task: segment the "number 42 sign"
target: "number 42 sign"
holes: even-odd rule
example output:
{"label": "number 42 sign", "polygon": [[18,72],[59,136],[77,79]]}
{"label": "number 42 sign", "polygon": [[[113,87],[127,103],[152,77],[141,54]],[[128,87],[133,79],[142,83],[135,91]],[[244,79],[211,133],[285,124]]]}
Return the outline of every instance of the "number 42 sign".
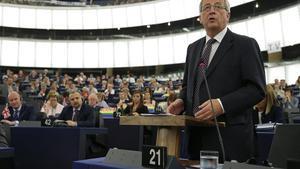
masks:
{"label": "number 42 sign", "polygon": [[142,166],[150,168],[164,169],[167,164],[167,148],[165,147],[156,146],[152,146],[144,145],[142,149]]}

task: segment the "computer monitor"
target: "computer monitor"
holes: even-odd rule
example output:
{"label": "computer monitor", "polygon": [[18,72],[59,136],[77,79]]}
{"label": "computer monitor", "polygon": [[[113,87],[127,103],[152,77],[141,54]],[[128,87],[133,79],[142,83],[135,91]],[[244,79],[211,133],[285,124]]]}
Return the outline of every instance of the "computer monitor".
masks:
{"label": "computer monitor", "polygon": [[275,130],[275,134],[272,143],[271,148],[269,154],[269,162],[271,162],[274,167],[285,168],[287,168],[287,163],[289,159],[300,159],[300,125],[294,124],[287,124],[285,125],[278,125]]}

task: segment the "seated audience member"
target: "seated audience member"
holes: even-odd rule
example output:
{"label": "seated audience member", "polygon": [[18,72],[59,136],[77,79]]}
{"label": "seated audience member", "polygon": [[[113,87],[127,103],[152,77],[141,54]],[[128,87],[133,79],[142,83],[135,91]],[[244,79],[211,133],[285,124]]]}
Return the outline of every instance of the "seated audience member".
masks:
{"label": "seated audience member", "polygon": [[113,88],[114,85],[112,83],[108,83],[107,86],[107,88],[104,92],[105,95],[107,100],[108,100],[108,103],[111,99],[112,101],[112,98],[115,94],[115,90]]}
{"label": "seated audience member", "polygon": [[153,112],[155,111],[156,101],[152,99],[151,93],[147,91],[145,92],[144,93],[144,105],[147,106],[147,107],[149,111],[149,112]]}
{"label": "seated audience member", "polygon": [[282,101],[282,105],[284,109],[289,109],[298,108],[299,101],[297,97],[293,96],[293,92],[292,91],[290,88],[286,88],[285,91],[285,96]]}
{"label": "seated audience member", "polygon": [[44,112],[47,116],[48,117],[58,117],[59,115],[62,111],[64,107],[64,106],[59,103],[58,102],[58,97],[59,97],[54,90],[53,92],[49,92],[47,99],[47,103],[46,101],[45,103],[41,109],[41,112]]}
{"label": "seated audience member", "polygon": [[144,84],[142,83],[144,83],[142,79],[138,78],[140,79],[137,79],[136,84],[136,90],[143,90],[144,86]]}
{"label": "seated audience member", "polygon": [[58,87],[57,82],[54,81],[54,83],[53,81],[51,85],[50,86],[49,94],[51,92],[55,92],[58,96],[59,95],[58,91],[59,85]]}
{"label": "seated audience member", "polygon": [[83,98],[83,103],[88,104],[88,103],[89,89],[87,87],[83,87],[81,92],[82,100]]}
{"label": "seated audience member", "polygon": [[117,104],[117,108],[118,110],[121,109],[125,109],[130,101],[127,96],[124,90],[121,90],[119,93],[119,100]]}
{"label": "seated audience member", "polygon": [[277,100],[275,96],[273,87],[271,85],[267,85],[266,88],[266,95],[264,99],[255,106],[257,113],[255,112],[256,115],[254,115],[254,123],[260,123],[279,122],[279,123],[283,122],[283,113],[278,100]]}
{"label": "seated audience member", "polygon": [[143,103],[143,97],[141,91],[135,91],[133,94],[132,99],[132,103],[128,105],[124,111],[124,114],[127,115],[132,115],[136,116],[141,114],[145,114],[148,113],[148,109]]}
{"label": "seated audience member", "polygon": [[89,95],[88,99],[88,103],[90,107],[92,107],[95,114],[96,126],[96,127],[103,126],[104,123],[102,118],[99,117],[102,116],[100,112],[100,109],[103,107],[98,106],[99,100],[97,94],[93,93]]}
{"label": "seated audience member", "polygon": [[300,76],[299,75],[295,84],[297,88],[298,87],[300,90]]}
{"label": "seated audience member", "polygon": [[38,94],[38,96],[42,97],[44,101],[48,93],[47,85],[43,83],[41,85],[41,88]]}
{"label": "seated audience member", "polygon": [[98,106],[98,100],[99,102],[98,96],[94,93],[93,93],[89,95],[88,98],[88,105],[93,108],[93,109],[95,112],[99,112],[100,108],[100,106]]}
{"label": "seated audience member", "polygon": [[94,81],[96,80],[90,80],[89,83],[89,92],[90,94],[93,93],[97,94],[98,92],[98,90],[93,86],[95,86],[95,82]]}
{"label": "seated audience member", "polygon": [[92,107],[91,107],[88,105],[83,103],[80,93],[76,92],[69,94],[70,105],[65,107],[64,108],[58,118],[60,120],[65,120],[68,126],[75,126],[94,127],[95,125],[95,116]]}
{"label": "seated audience member", "polygon": [[108,108],[109,107],[105,100],[104,101],[105,97],[104,93],[100,92],[98,94],[97,92],[98,101],[97,106],[99,106],[101,108]]}
{"label": "seated audience member", "polygon": [[1,123],[0,124],[0,147],[8,147],[8,143],[6,134],[4,129]]}
{"label": "seated audience member", "polygon": [[170,91],[169,94],[167,101],[163,102],[160,102],[158,105],[158,110],[162,112],[166,112],[168,106],[177,99],[177,95],[176,95],[175,91]]}
{"label": "seated audience member", "polygon": [[1,122],[10,125],[17,125],[19,121],[30,120],[35,120],[34,110],[33,107],[27,105],[23,103],[22,103],[20,95],[17,92],[13,91],[8,96],[8,98],[9,106],[4,109],[0,118]]}
{"label": "seated audience member", "polygon": [[282,100],[284,97],[284,90],[280,88],[280,86],[279,81],[274,84],[274,89],[275,95],[277,99]]}

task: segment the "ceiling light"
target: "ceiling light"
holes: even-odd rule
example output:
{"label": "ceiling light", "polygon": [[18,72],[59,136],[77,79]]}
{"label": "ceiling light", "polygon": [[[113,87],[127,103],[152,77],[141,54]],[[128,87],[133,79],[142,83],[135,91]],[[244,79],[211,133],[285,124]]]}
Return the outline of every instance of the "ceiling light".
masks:
{"label": "ceiling light", "polygon": [[182,28],[182,30],[186,32],[190,32],[191,31],[187,28]]}
{"label": "ceiling light", "polygon": [[260,8],[259,7],[258,1],[255,5],[256,8]]}

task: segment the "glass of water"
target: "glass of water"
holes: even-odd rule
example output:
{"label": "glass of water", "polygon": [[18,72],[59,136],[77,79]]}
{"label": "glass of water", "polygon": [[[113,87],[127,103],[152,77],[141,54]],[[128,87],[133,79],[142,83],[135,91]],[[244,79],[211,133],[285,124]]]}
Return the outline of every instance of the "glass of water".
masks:
{"label": "glass of water", "polygon": [[200,169],[217,169],[218,167],[219,155],[218,151],[200,151]]}

